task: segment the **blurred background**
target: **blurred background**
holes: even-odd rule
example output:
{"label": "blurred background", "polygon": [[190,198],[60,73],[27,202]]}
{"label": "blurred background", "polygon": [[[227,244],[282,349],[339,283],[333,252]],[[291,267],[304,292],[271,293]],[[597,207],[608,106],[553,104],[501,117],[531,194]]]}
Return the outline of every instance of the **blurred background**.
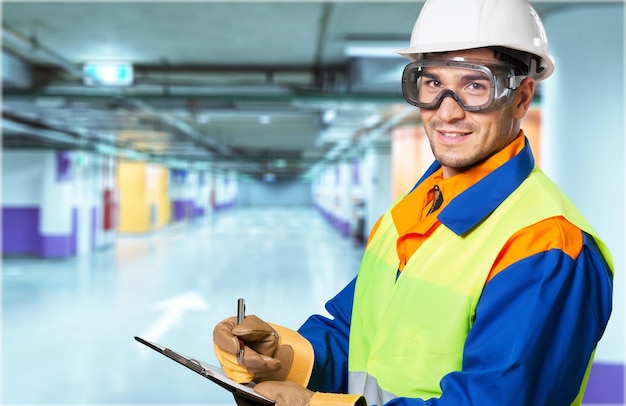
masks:
{"label": "blurred background", "polygon": [[[331,1],[57,2],[2,1],[2,371],[0,403],[9,404],[233,404],[228,392],[133,341],[136,334],[198,359],[214,363],[211,336],[214,323],[235,313],[237,297],[246,297],[249,313],[295,329],[312,313],[326,314],[324,304],[355,276],[370,228],[391,203],[409,190],[433,160],[417,110],[402,99],[400,78],[407,61],[393,52],[407,46],[422,1]],[[620,1],[531,1],[544,23],[556,63],[556,74],[541,84],[523,125],[538,162],[583,212],[612,250],[616,268],[614,312],[597,352],[584,404],[624,404],[625,355],[624,312],[625,147],[624,142],[624,3]]]}

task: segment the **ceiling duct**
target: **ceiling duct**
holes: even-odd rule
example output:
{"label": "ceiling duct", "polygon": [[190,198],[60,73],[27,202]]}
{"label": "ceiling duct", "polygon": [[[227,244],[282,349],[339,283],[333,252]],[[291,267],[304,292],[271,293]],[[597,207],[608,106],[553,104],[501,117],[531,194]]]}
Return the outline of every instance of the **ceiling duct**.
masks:
{"label": "ceiling duct", "polygon": [[2,52],[2,82],[3,88],[29,89],[32,85],[32,74],[29,66],[16,56],[4,50]]}
{"label": "ceiling duct", "polygon": [[[78,134],[63,130],[41,126],[33,126],[23,122],[15,121],[10,118],[3,115],[2,120],[2,131],[4,137],[11,136],[18,136],[18,139],[12,141],[18,141],[16,145],[22,145],[28,142],[27,137],[35,136],[54,143],[59,143],[66,146],[79,147],[83,147],[87,145],[87,141]],[[23,138],[23,140],[19,142],[19,138]],[[5,140],[4,144],[8,143]]]}
{"label": "ceiling duct", "polygon": [[[169,114],[161,112],[143,101],[132,97],[119,88],[102,86],[97,81],[95,87],[101,87],[108,91],[112,91],[111,95],[112,99],[121,99],[135,107],[179,131],[191,140],[202,146],[218,153],[229,159],[240,160],[243,158],[237,152],[213,139],[198,132],[186,123]],[[37,38],[32,37],[28,37],[7,26],[3,26],[2,31],[2,36],[3,40],[10,43],[26,52],[36,53],[41,57],[45,58],[55,65],[61,68],[71,75],[79,78],[83,78],[84,72],[69,60],[56,52],[40,43]],[[7,125],[3,120],[3,126]]]}
{"label": "ceiling duct", "polygon": [[401,57],[380,58],[370,57],[352,58],[349,63],[349,87],[351,93],[379,94],[402,95],[401,84],[402,72],[408,61]]}

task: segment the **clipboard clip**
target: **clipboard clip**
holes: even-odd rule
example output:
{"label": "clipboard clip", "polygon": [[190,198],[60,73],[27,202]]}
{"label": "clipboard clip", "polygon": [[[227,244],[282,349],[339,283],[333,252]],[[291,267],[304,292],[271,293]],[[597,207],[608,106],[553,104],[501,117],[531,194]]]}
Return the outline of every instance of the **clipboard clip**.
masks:
{"label": "clipboard clip", "polygon": [[205,369],[200,362],[194,359],[190,358],[189,357],[186,361],[194,364],[198,367],[196,368],[192,368],[193,370],[197,369],[197,373],[198,372],[206,377],[207,376],[213,376],[212,371]]}

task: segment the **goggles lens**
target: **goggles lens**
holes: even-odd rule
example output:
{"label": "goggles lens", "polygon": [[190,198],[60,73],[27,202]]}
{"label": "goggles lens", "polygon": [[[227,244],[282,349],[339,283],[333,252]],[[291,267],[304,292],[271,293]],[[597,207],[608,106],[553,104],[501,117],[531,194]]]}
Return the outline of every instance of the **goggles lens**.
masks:
{"label": "goggles lens", "polygon": [[409,64],[404,69],[402,85],[404,97],[409,103],[421,108],[430,109],[437,109],[445,97],[452,97],[465,111],[485,111],[498,108],[510,100],[514,90],[525,77],[514,75],[513,68],[507,65],[486,65],[472,62],[448,60],[421,60]]}

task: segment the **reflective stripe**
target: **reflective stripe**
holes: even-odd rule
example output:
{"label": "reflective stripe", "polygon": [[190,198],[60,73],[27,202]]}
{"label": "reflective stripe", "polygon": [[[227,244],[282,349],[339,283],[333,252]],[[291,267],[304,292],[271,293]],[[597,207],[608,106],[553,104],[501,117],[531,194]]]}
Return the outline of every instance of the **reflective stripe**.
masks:
{"label": "reflective stripe", "polygon": [[379,385],[375,377],[363,372],[349,372],[348,379],[349,380],[348,393],[355,394],[363,394],[367,401],[368,406],[380,406],[396,398],[397,396],[383,390]]}

